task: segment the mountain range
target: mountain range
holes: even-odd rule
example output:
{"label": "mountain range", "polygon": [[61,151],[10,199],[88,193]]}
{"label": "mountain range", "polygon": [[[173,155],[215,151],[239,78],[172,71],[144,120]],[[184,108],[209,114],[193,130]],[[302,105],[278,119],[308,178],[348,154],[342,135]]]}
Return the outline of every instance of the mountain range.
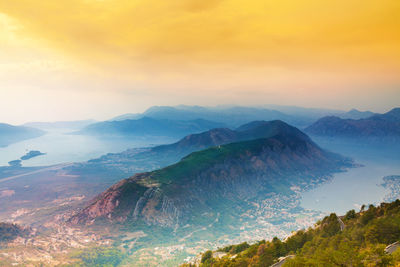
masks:
{"label": "mountain range", "polygon": [[155,106],[151,107],[142,113],[125,114],[115,117],[108,121],[91,124],[78,132],[79,134],[102,135],[127,136],[143,135],[170,136],[177,136],[181,137],[187,134],[199,132],[199,129],[205,130],[210,125],[215,126],[210,128],[224,127],[235,128],[243,124],[251,121],[264,120],[281,120],[297,127],[303,128],[308,126],[320,118],[327,115],[333,115],[343,118],[359,119],[374,115],[374,113],[367,111],[360,111],[353,109],[347,112],[337,110],[315,109],[287,106],[269,106],[272,108],[258,107],[230,106],[202,107],[203,106],[189,106],[181,105],[179,106]]}
{"label": "mountain range", "polygon": [[260,107],[228,106],[207,107],[197,106],[189,106],[181,105],[179,106],[155,106],[151,107],[142,113],[130,114],[125,114],[111,119],[111,121],[115,120],[136,119],[146,117],[150,117],[155,119],[178,120],[190,120],[203,119],[222,123],[229,127],[234,128],[242,124],[257,120],[282,120],[293,125],[300,127],[308,125],[320,117],[310,116],[307,112],[300,115],[295,113],[289,115],[283,112],[277,110]]}
{"label": "mountain range", "polygon": [[[72,224],[91,224],[104,221],[136,223],[142,223],[167,227],[178,227],[188,223],[196,224],[197,219],[205,212],[237,209],[249,201],[262,201],[269,193],[288,193],[292,186],[304,187],[319,178],[352,166],[352,162],[347,158],[322,150],[306,135],[298,129],[280,121],[273,122],[255,122],[239,127],[238,131],[218,131],[218,139],[211,131],[206,134],[188,137],[192,142],[188,144],[203,144],[204,140],[208,144],[228,142],[189,154],[176,164],[150,172],[139,173],[114,185],[91,201],[86,207],[69,219]],[[172,146],[176,147],[188,141],[184,139]],[[238,140],[247,138],[251,140],[242,141]],[[229,140],[236,140],[232,144]]]}
{"label": "mountain range", "polygon": [[104,136],[159,136],[182,137],[188,134],[200,132],[214,128],[222,127],[226,126],[221,123],[201,119],[187,120],[188,121],[180,120],[156,119],[148,117],[144,117],[137,119],[131,119],[107,121],[88,125],[75,134],[84,134]]}
{"label": "mountain range", "polygon": [[352,109],[348,111],[327,109],[309,108],[293,106],[271,105],[260,107],[228,106],[205,107],[201,106],[192,106],[181,105],[177,106],[155,106],[151,107],[142,113],[128,113],[110,119],[113,120],[138,119],[144,117],[150,117],[162,119],[183,120],[192,120],[197,118],[201,118],[221,122],[234,127],[247,122],[255,120],[282,120],[299,127],[304,126],[308,123],[316,120],[325,116],[337,116],[344,119],[360,119],[369,117],[377,114],[370,111],[360,111],[356,109]]}
{"label": "mountain range", "polygon": [[332,116],[325,117],[320,119],[305,129],[305,132],[311,135],[320,136],[355,138],[369,138],[385,140],[398,140],[400,137],[400,108],[395,108],[384,114],[376,114],[370,117],[363,119],[343,119],[338,117]]}

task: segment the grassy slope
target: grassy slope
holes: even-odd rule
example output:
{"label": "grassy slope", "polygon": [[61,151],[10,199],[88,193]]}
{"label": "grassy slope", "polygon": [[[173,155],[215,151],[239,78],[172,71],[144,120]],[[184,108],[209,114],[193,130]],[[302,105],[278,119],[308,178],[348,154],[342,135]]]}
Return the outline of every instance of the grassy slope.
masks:
{"label": "grassy slope", "polygon": [[150,174],[153,179],[163,184],[169,184],[173,182],[178,182],[212,166],[219,163],[228,158],[233,158],[247,151],[254,153],[260,153],[264,146],[268,144],[271,141],[267,139],[259,139],[235,143],[209,148],[198,152],[195,152],[187,156],[177,163],[168,167],[155,171]]}

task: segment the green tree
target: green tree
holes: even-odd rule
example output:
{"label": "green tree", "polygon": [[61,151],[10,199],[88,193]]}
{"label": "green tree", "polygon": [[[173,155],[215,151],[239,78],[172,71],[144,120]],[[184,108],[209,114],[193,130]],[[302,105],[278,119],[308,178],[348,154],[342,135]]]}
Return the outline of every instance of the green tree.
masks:
{"label": "green tree", "polygon": [[204,253],[203,254],[201,259],[201,263],[204,263],[208,260],[213,258],[213,254],[211,250],[209,250]]}

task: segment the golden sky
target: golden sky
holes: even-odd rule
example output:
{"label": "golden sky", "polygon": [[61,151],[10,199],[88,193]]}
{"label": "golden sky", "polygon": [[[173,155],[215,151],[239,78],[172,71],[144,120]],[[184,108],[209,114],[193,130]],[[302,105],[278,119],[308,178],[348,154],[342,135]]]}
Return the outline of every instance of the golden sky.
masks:
{"label": "golden sky", "polygon": [[353,107],[378,111],[385,111],[400,103],[400,0],[338,0],[332,1],[310,0],[207,0],[0,0],[0,121],[19,122],[30,120],[51,120],[81,118],[105,119],[121,113],[141,111],[151,105],[197,104],[203,105],[232,104],[252,105],[275,104],[348,109]]}

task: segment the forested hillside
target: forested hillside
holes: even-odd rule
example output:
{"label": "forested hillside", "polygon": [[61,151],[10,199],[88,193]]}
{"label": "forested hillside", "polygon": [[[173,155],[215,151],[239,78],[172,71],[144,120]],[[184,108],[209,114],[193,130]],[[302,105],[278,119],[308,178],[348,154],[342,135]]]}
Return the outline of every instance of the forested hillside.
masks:
{"label": "forested hillside", "polygon": [[[279,266],[397,266],[400,262],[400,251],[395,243],[391,248],[387,246],[400,240],[400,200],[390,203],[383,203],[377,207],[370,205],[367,210],[363,206],[358,214],[353,210],[348,211],[345,216],[339,217],[333,213],[321,220],[313,228],[298,231],[284,241],[275,238],[269,242],[264,240],[252,245],[245,243],[226,247],[214,252],[208,251],[202,255],[200,266],[231,266],[270,266],[286,257]],[[189,263],[182,266],[191,266]]]}

